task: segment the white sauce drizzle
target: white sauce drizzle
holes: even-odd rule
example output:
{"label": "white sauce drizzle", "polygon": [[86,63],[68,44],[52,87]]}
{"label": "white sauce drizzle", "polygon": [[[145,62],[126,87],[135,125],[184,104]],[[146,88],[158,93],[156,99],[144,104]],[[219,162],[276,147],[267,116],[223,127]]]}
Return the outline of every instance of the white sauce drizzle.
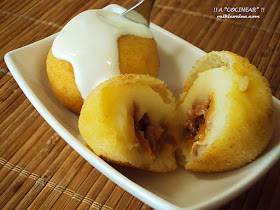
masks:
{"label": "white sauce drizzle", "polygon": [[74,70],[75,82],[84,100],[92,90],[103,81],[120,74],[118,58],[118,46],[117,41],[120,36],[129,34],[146,38],[153,38],[153,35],[149,29],[149,28],[142,24],[138,24],[123,17],[116,13],[104,9],[100,10],[89,10],[81,13],[68,22],[55,39],[52,48],[53,55],[60,60],[66,60],[72,64]]}

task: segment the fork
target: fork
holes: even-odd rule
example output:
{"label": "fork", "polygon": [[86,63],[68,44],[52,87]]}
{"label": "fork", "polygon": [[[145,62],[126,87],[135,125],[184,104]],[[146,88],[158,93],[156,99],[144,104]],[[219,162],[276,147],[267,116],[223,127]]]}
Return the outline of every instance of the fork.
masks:
{"label": "fork", "polygon": [[121,14],[121,16],[123,16],[137,23],[140,23],[146,25],[148,28],[150,24],[151,13],[156,0],[141,0],[141,1],[132,7]]}

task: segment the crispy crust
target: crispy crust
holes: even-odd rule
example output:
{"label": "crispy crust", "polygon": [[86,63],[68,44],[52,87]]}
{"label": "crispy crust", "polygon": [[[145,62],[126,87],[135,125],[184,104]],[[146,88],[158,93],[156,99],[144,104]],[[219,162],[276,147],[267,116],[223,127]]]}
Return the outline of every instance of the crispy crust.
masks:
{"label": "crispy crust", "polygon": [[52,53],[52,49],[50,49],[48,54],[46,63],[47,69],[47,74],[53,91],[55,95],[61,103],[69,109],[77,114],[79,114],[82,106],[83,104],[83,100],[79,91],[76,85],[72,66],[69,62],[61,60],[58,59],[54,57]]}
{"label": "crispy crust", "polygon": [[120,70],[122,74],[128,73],[141,74],[149,75],[154,77],[158,77],[159,67],[160,64],[157,49],[157,42],[153,39],[148,39],[135,36],[131,35],[125,35],[118,38],[119,60]]}
{"label": "crispy crust", "polygon": [[[126,162],[122,161],[118,161],[107,156],[103,156],[102,154],[96,154],[94,150],[87,144],[86,144],[89,149],[98,156],[104,160],[108,162],[122,166],[133,168],[135,168],[149,171],[160,172],[166,172],[164,171],[160,170],[158,171],[152,168],[151,168],[147,165],[145,166],[143,165],[139,167],[140,166],[135,167],[137,166],[133,165],[127,161]],[[165,171],[167,172],[168,171],[170,170]]]}

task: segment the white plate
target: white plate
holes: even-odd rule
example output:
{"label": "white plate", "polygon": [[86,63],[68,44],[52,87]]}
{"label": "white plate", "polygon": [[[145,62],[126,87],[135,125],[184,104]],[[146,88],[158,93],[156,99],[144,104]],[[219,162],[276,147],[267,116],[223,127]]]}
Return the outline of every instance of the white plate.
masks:
{"label": "white plate", "polygon": [[[277,129],[271,142],[267,150],[253,162],[239,169],[221,173],[195,173],[187,171],[181,168],[173,172],[167,173],[156,173],[110,165],[98,157],[86,147],[78,129],[78,116],[68,110],[60,104],[53,94],[47,78],[45,63],[47,54],[52,44],[55,34],[42,40],[19,49],[10,52],[5,55],[5,60],[7,65],[15,79],[25,94],[37,110],[65,141],[98,170],[114,182],[127,191],[152,207],[158,209],[191,209],[212,208],[217,207],[229,201],[247,189],[272,167],[280,157],[280,138],[279,129]],[[206,53],[205,52],[165,30],[151,23],[151,28],[157,41],[161,61],[160,78],[166,82],[169,88],[177,94],[182,90],[184,80],[197,59]],[[276,110],[276,127],[280,128],[280,102],[274,97],[274,103]],[[123,10],[118,5],[110,5],[109,8],[115,11]]]}

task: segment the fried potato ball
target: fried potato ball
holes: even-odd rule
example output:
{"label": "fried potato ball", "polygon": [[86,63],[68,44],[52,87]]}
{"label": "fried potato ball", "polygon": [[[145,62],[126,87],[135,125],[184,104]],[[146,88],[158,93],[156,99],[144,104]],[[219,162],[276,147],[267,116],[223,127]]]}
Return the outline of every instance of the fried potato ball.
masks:
{"label": "fried potato ball", "polygon": [[52,55],[52,50],[50,49],[48,54],[46,63],[47,69],[47,73],[50,84],[53,91],[55,95],[62,104],[72,111],[78,114],[80,113],[81,108],[83,104],[83,99],[77,87],[72,66],[69,62],[62,60],[58,59]]}
{"label": "fried potato ball", "polygon": [[146,75],[127,74],[112,78],[102,83],[92,91],[84,102],[79,119],[79,129],[83,138],[89,147],[99,156],[109,161],[123,165],[159,172],[170,171],[176,169],[177,165],[175,158],[175,151],[177,144],[173,134],[175,130],[172,125],[175,109],[175,100],[171,92],[168,90],[163,82],[153,77]]}
{"label": "fried potato ball", "polygon": [[[159,65],[159,58],[157,50],[157,45],[155,39],[149,39],[135,36],[131,35],[122,35],[118,40],[119,62],[120,71],[123,75],[125,73],[146,74],[154,77],[158,77]],[[55,95],[61,103],[74,112],[79,114],[83,104],[83,100],[79,91],[76,85],[72,66],[69,62],[58,59],[53,56],[51,48],[50,50],[47,59],[46,63],[47,67],[47,72],[50,83],[53,91]]]}
{"label": "fried potato ball", "polygon": [[186,81],[184,91],[181,95],[177,105],[178,121],[182,127],[182,136],[181,145],[178,154],[180,164],[187,169],[197,171],[212,172],[228,170],[238,168],[254,160],[266,148],[273,133],[273,110],[272,97],[268,82],[248,60],[230,52],[211,52],[199,60],[193,69]]}

